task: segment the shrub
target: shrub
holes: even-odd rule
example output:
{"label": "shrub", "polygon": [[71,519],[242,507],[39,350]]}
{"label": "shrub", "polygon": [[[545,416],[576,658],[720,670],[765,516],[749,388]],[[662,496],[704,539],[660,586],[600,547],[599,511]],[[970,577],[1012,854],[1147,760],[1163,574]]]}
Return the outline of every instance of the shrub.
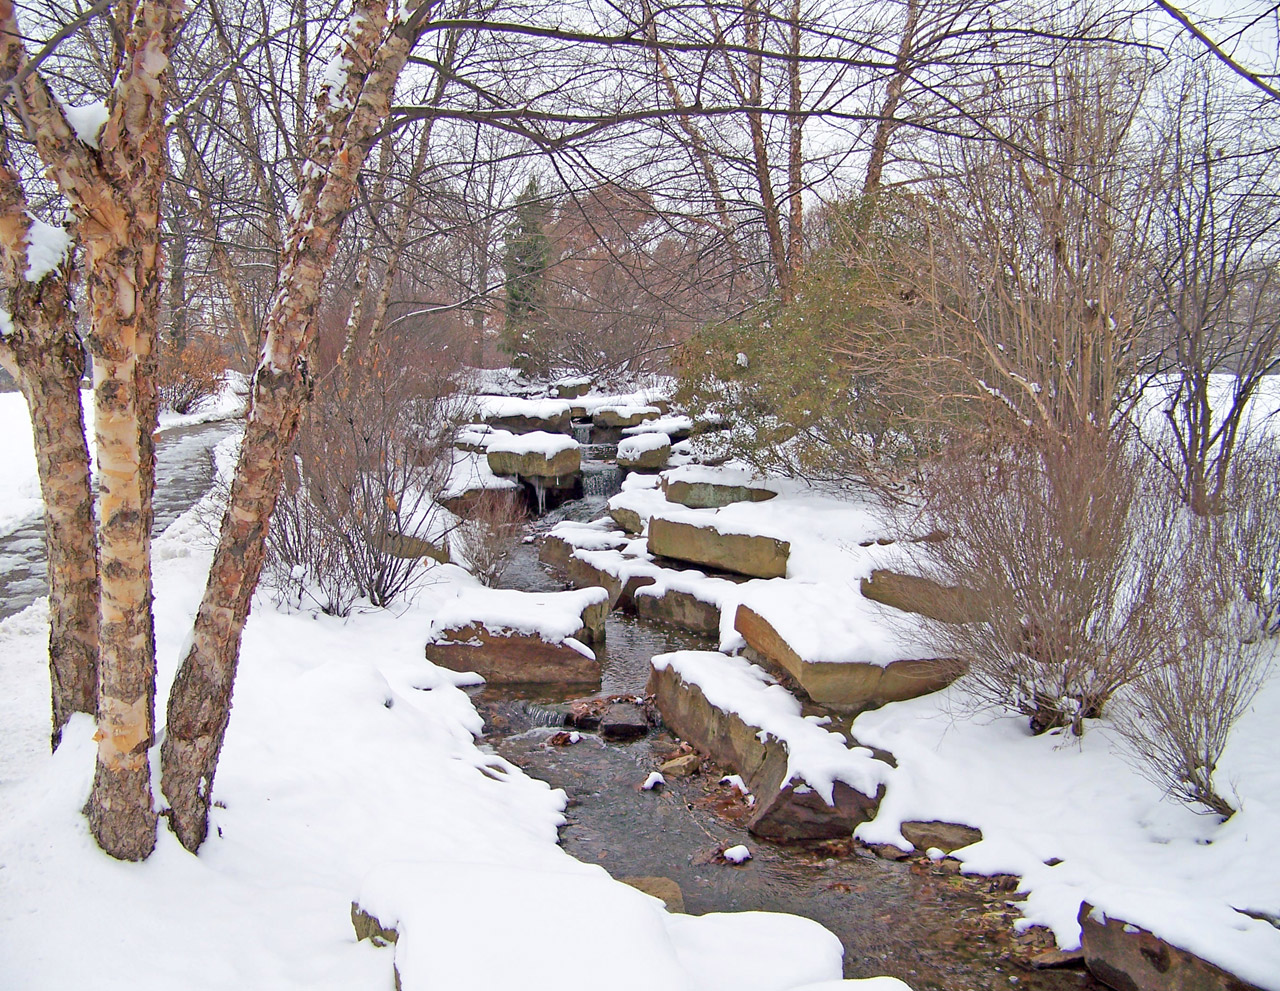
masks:
{"label": "shrub", "polygon": [[405,538],[423,537],[437,518],[434,496],[446,482],[452,461],[452,436],[462,410],[450,400],[449,369],[435,368],[401,341],[381,338],[347,359],[323,380],[323,393],[306,412],[294,445],[292,470],[287,471],[268,539],[268,564],[263,578],[281,600],[300,605],[309,598],[328,614],[345,615],[361,595],[377,606],[385,606],[410,591],[425,574],[422,559],[404,556]]}
{"label": "shrub", "polygon": [[227,354],[223,341],[214,334],[191,334],[184,342],[176,342],[166,336],[162,337],[158,351],[157,388],[160,409],[186,415],[196,412],[217,395],[222,386],[227,364]]}
{"label": "shrub", "polygon": [[1170,563],[1169,534],[1176,510],[1148,494],[1142,482],[1149,474],[1141,457],[1129,446],[1100,433],[1007,444],[989,451],[946,459],[930,470],[924,515],[927,528],[950,535],[928,547],[925,574],[941,584],[965,589],[980,620],[962,624],[930,623],[933,647],[968,671],[960,683],[977,703],[1008,707],[1028,717],[1033,733],[1064,727],[1081,734],[1084,720],[1097,717],[1113,694],[1148,671],[1169,642],[1172,613],[1165,595]]}
{"label": "shrub", "polygon": [[521,502],[504,492],[486,492],[468,508],[467,517],[459,526],[456,532],[460,540],[463,555],[471,572],[487,586],[493,587],[497,584],[512,552],[521,541],[527,514]]}
{"label": "shrub", "polygon": [[1280,635],[1280,438],[1265,436],[1241,446],[1232,460],[1227,478],[1225,508],[1218,516],[1208,518],[1216,546],[1216,563],[1233,578],[1242,599],[1242,638],[1251,639]]}

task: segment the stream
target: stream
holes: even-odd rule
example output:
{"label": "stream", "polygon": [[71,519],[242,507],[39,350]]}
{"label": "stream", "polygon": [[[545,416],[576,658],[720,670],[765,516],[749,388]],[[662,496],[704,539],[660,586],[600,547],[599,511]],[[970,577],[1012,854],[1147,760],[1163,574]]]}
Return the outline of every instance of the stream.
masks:
{"label": "stream", "polygon": [[[165,430],[158,435],[153,535],[158,535],[209,490],[213,476],[212,449],[219,441],[240,429],[239,421],[216,421]],[[47,571],[45,554],[43,517],[38,515],[0,539],[0,619],[14,615],[47,593]]]}
{"label": "stream", "polygon": [[[981,991],[1024,987],[1040,991],[1088,991],[1099,987],[1083,969],[1037,970],[1028,961],[1053,946],[1043,930],[1015,936],[1014,878],[961,878],[954,862],[935,864],[921,857],[898,863],[882,859],[846,840],[781,846],[757,839],[744,829],[748,806],[714,774],[672,779],[654,792],[639,789],[648,774],[678,751],[678,740],[661,728],[632,743],[613,743],[585,731],[576,745],[552,744],[572,696],[553,692],[534,696],[481,686],[472,697],[486,721],[487,741],[503,756],[570,796],[560,844],[577,859],[600,864],[616,877],[662,876],[679,883],[688,913],[768,909],[799,914],[822,923],[843,941],[845,977],[895,976],[917,991]],[[600,696],[643,693],[652,655],[676,649],[715,649],[710,640],[615,611],[608,617],[605,647],[597,652],[604,668]],[[532,532],[540,535],[561,519],[586,521],[599,516],[617,480],[599,461],[584,461],[584,498],[565,503],[534,523]],[[550,592],[564,587],[537,560],[537,544],[519,546],[503,574],[502,587]],[[727,865],[717,852],[739,842],[749,846],[753,858],[740,866]],[[594,457],[608,456],[607,449],[589,449]]]}

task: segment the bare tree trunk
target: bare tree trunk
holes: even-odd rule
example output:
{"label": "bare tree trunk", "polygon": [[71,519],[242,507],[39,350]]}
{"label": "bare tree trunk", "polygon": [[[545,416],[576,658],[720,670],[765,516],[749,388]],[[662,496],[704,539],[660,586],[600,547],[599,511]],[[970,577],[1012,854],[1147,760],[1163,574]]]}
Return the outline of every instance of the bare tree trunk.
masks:
{"label": "bare tree trunk", "polygon": [[748,86],[745,103],[749,109],[747,114],[752,147],[754,167],[772,259],[778,282],[780,298],[784,305],[791,302],[793,295],[785,241],[776,196],[773,186],[762,115],[759,109],[762,103],[763,78],[761,18],[758,0],[743,0],[745,40],[748,51],[747,62]]}
{"label": "bare tree trunk", "polygon": [[787,260],[792,293],[803,268],[803,138],[805,118],[802,108],[802,87],[800,61],[802,37],[800,0],[792,0],[789,22],[789,53],[791,57],[788,67],[788,229]]}
{"label": "bare tree trunk", "polygon": [[874,197],[881,188],[883,170],[890,138],[898,123],[895,118],[903,89],[910,73],[920,9],[920,0],[908,0],[906,18],[895,61],[893,73],[886,88],[885,97],[874,134],[862,191],[864,198]]}
{"label": "bare tree trunk", "polygon": [[97,690],[99,585],[95,550],[96,532],[88,450],[84,432],[80,385],[85,359],[75,334],[73,311],[63,310],[64,325],[17,362],[23,373],[19,380],[31,414],[44,509],[46,550],[48,566],[50,626],[49,649],[52,713],[52,746],[58,746],[63,728],[73,712],[96,713]]}
{"label": "bare tree trunk", "polygon": [[723,189],[704,135],[689,113],[683,112],[688,108],[658,41],[657,24],[650,0],[642,0],[642,12],[646,29],[646,39],[652,48],[655,64],[662,78],[664,87],[673,105],[681,112],[676,120],[686,137],[707,185],[720,225],[720,229],[733,260],[740,267],[743,263],[743,253],[737,239],[736,226],[729,212]]}
{"label": "bare tree trunk", "polygon": [[154,637],[150,573],[150,542],[156,406],[154,345],[160,304],[159,214],[166,160],[163,80],[184,7],[180,0],[148,0],[115,8],[117,79],[108,100],[109,118],[92,144],[80,139],[36,67],[29,65],[11,0],[0,0],[0,71],[13,82],[6,95],[58,187],[74,209],[84,247],[91,326],[88,344],[93,357],[99,468],[99,563],[98,764],[86,811],[96,840],[107,853],[122,859],[144,859],[154,847],[156,814],[152,806],[148,750],[154,738]]}
{"label": "bare tree trunk", "polygon": [[302,187],[282,257],[281,286],[265,320],[266,347],[254,379],[253,402],[205,594],[195,621],[192,641],[171,691],[162,760],[164,793],[172,808],[170,824],[185,847],[195,851],[205,839],[211,790],[227,722],[242,633],[263,564],[267,528],[281,487],[283,458],[293,441],[312,383],[310,368],[315,344],[315,316],[324,279],[330,267],[344,216],[355,198],[356,180],[376,131],[389,114],[391,94],[430,5],[422,4],[395,30],[389,24],[385,0],[361,0],[347,32],[343,55],[351,69],[336,91],[322,90]]}

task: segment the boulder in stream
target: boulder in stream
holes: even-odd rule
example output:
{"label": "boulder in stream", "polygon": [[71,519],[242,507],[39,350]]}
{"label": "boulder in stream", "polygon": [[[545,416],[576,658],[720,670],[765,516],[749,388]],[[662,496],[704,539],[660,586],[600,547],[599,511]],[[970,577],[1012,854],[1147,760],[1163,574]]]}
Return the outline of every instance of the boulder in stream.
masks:
{"label": "boulder in stream", "polygon": [[[648,686],[667,726],[700,751],[738,771],[756,801],[747,827],[752,833],[778,842],[848,837],[859,823],[874,817],[889,767],[863,748],[851,747],[836,734],[802,717],[799,703],[760,669],[742,659],[704,651],[686,651],[654,657]],[[810,769],[793,761],[793,751],[816,761]]]}
{"label": "boulder in stream", "polygon": [[1110,917],[1084,902],[1078,918],[1082,928],[1082,948],[1087,968],[1099,981],[1118,991],[1261,991],[1257,987],[1187,951],[1174,946],[1144,929]]}
{"label": "boulder in stream", "polygon": [[487,682],[503,684],[599,684],[600,666],[588,644],[602,642],[610,595],[604,587],[553,593],[538,593],[478,588],[469,590],[442,607],[428,630],[426,659],[452,670],[479,673]]}

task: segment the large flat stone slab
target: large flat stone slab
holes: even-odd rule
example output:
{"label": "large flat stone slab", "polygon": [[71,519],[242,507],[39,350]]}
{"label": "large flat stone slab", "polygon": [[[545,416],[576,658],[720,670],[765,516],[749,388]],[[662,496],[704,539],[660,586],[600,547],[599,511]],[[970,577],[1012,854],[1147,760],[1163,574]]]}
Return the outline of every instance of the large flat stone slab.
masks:
{"label": "large flat stone slab", "polygon": [[653,583],[658,569],[644,561],[624,557],[621,551],[633,541],[620,534],[599,531],[591,524],[561,523],[542,539],[538,557],[563,580],[577,588],[600,586],[609,591],[610,607],[635,611],[634,595],[639,589]]}
{"label": "large flat stone slab", "polygon": [[555,433],[566,433],[570,428],[571,402],[562,399],[540,400],[500,396],[483,396],[476,399],[479,417],[485,422],[496,428],[518,433],[541,431]]}
{"label": "large flat stone slab", "polygon": [[719,604],[699,598],[691,591],[658,584],[654,582],[636,591],[634,595],[635,612],[643,618],[705,636],[716,636],[719,631],[721,612]]}
{"label": "large flat stone slab", "polygon": [[717,528],[714,519],[695,522],[656,516],[650,517],[648,535],[650,553],[656,555],[758,578],[785,577],[790,548],[788,541],[767,536],[726,531]]}
{"label": "large flat stone slab", "polygon": [[592,415],[592,423],[599,428],[619,430],[636,426],[645,421],[656,419],[662,415],[662,411],[659,407],[651,405],[636,405],[616,404],[597,408]]}
{"label": "large flat stone slab", "polygon": [[1086,965],[1095,978],[1118,991],[1262,991],[1256,985],[1251,984],[1187,951],[1171,945],[1150,932],[1117,919],[1106,917],[1086,903],[1081,906],[1079,918],[1082,930],[1082,947]]}
{"label": "large flat stone slab", "polygon": [[487,448],[487,463],[494,475],[556,480],[571,478],[581,470],[581,446],[569,436],[538,431],[523,434],[505,436],[490,442]]}
{"label": "large flat stone slab", "polygon": [[945,586],[924,577],[901,573],[885,569],[877,569],[859,583],[863,597],[901,610],[914,613],[945,623],[966,623],[980,619],[982,612],[973,596],[960,588]]}
{"label": "large flat stone slab", "polygon": [[759,583],[745,590],[734,618],[734,627],[755,655],[792,677],[814,701],[848,710],[859,710],[935,692],[951,683],[960,671],[951,659],[933,657],[920,637],[919,620],[863,600],[855,589],[787,582]]}
{"label": "large flat stone slab", "polygon": [[739,502],[765,502],[777,496],[777,492],[752,485],[729,483],[699,476],[686,476],[677,475],[662,479],[662,489],[669,502],[675,502],[695,510],[715,510]]}
{"label": "large flat stone slab", "polygon": [[609,599],[607,589],[597,588],[555,593],[531,593],[475,588],[442,606],[427,632],[426,659],[452,670],[477,673],[493,684],[563,683],[597,684],[601,667],[587,644],[603,642]]}
{"label": "large flat stone slab", "polygon": [[664,434],[645,433],[636,436],[624,438],[617,447],[616,463],[623,469],[643,471],[657,471],[666,467],[671,451],[671,440]]}
{"label": "large flat stone slab", "polygon": [[[685,652],[655,657],[648,686],[667,726],[703,753],[736,769],[757,801],[748,828],[756,835],[779,841],[847,837],[858,824],[874,816],[883,789],[882,778],[888,767],[860,748],[850,750],[841,739],[802,717],[798,703],[779,685],[771,684],[762,671],[742,659],[705,652]],[[816,762],[828,774],[844,765],[843,775],[826,780],[807,778],[804,770],[793,765],[792,750],[821,755]]]}

